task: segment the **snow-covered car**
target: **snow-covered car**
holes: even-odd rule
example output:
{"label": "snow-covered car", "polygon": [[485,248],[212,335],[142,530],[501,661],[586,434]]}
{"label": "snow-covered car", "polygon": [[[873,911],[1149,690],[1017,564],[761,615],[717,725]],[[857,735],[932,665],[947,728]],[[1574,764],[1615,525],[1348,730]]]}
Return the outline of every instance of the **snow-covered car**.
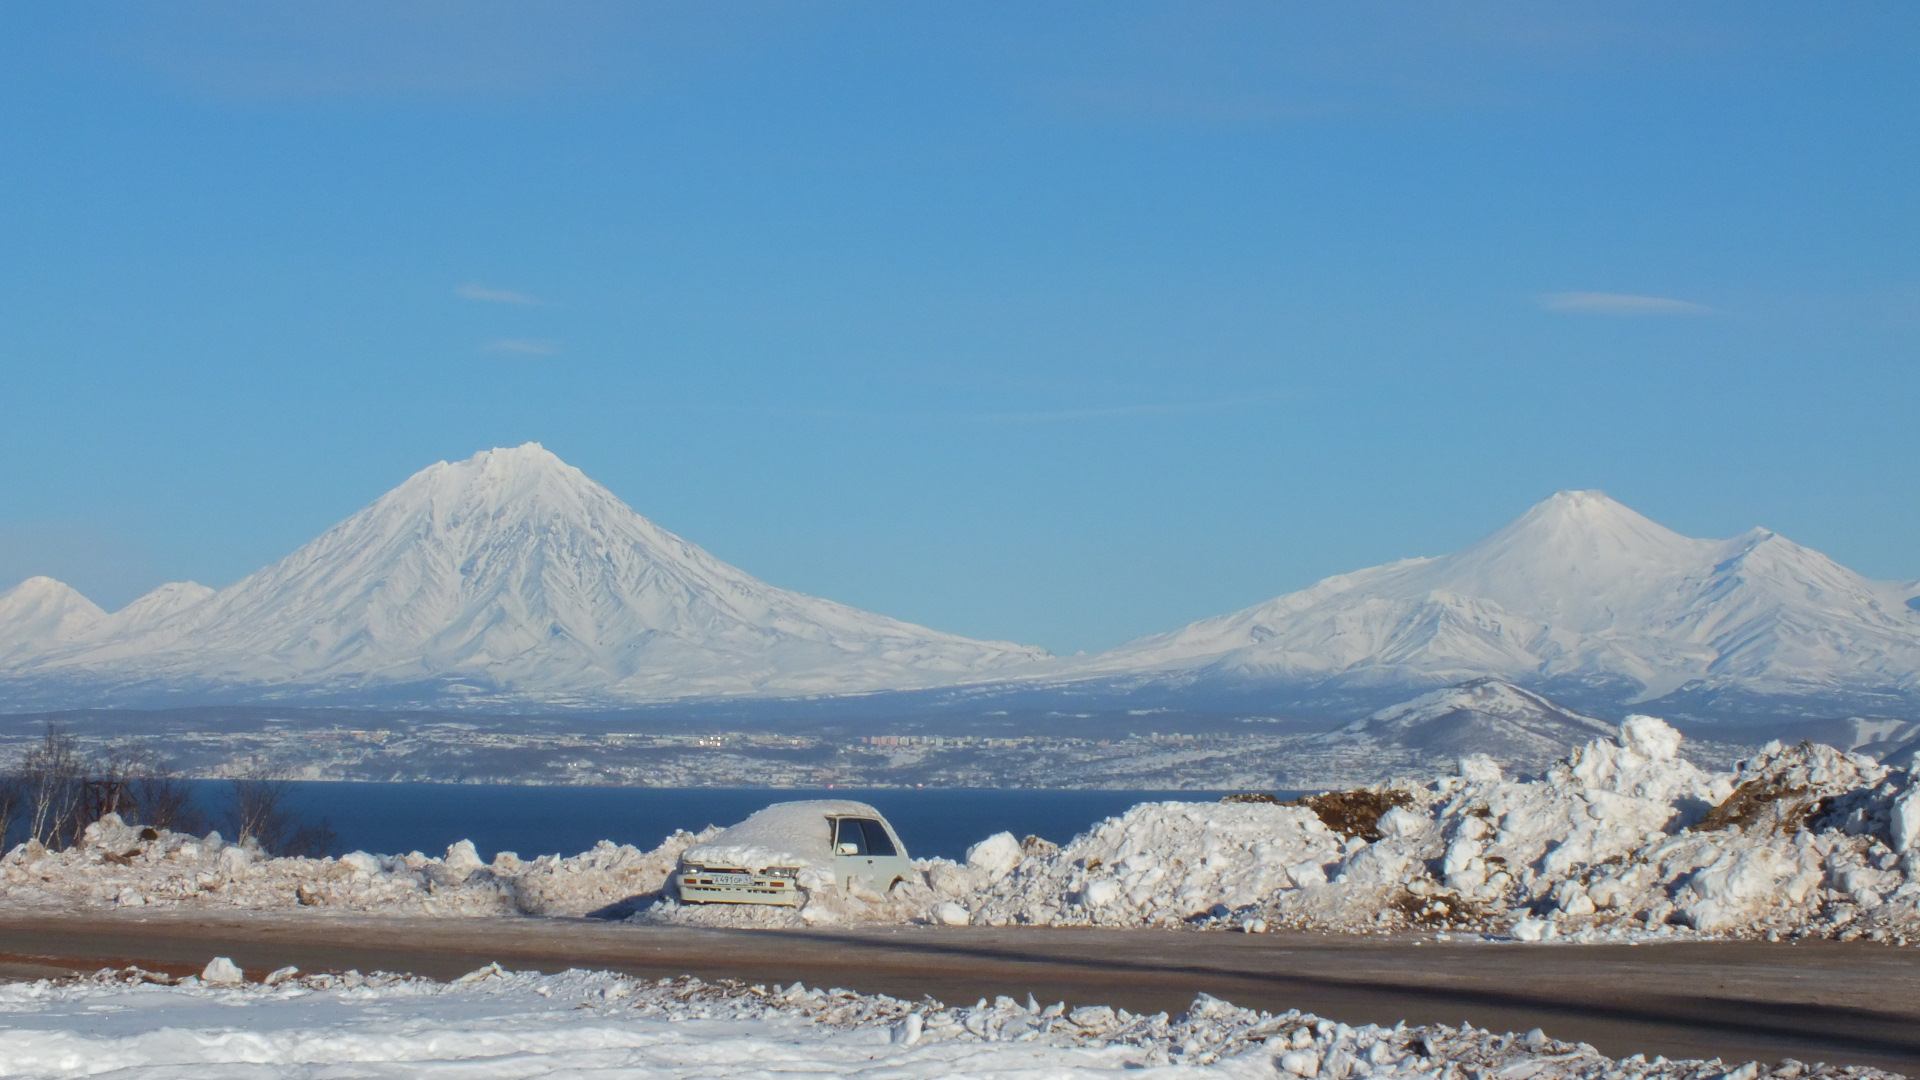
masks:
{"label": "snow-covered car", "polygon": [[698,903],[741,903],[797,905],[805,899],[802,890],[836,885],[855,895],[865,892],[885,895],[897,883],[918,878],[918,872],[889,822],[871,805],[848,800],[809,800],[774,804],[684,852],[672,878],[682,901]]}

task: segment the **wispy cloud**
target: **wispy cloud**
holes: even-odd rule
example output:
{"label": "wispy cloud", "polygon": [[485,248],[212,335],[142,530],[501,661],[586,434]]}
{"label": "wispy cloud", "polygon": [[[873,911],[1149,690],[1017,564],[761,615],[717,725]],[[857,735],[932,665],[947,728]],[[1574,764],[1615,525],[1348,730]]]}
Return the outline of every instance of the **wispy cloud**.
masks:
{"label": "wispy cloud", "polygon": [[1642,316],[1679,316],[1715,314],[1718,310],[1709,306],[1679,299],[1654,296],[1600,292],[1560,292],[1542,295],[1539,299],[1541,306],[1551,311],[1567,313],[1637,317]]}
{"label": "wispy cloud", "polygon": [[528,339],[499,339],[487,343],[484,347],[485,351],[531,356],[548,356],[557,354],[560,350],[559,343],[550,340]]}
{"label": "wispy cloud", "polygon": [[517,291],[490,287],[475,283],[467,283],[456,288],[455,295],[463,299],[477,302],[506,304],[520,306],[545,306],[545,301]]}
{"label": "wispy cloud", "polygon": [[1243,398],[1110,406],[1091,406],[1028,410],[986,411],[961,411],[885,410],[818,407],[684,404],[671,407],[676,411],[786,418],[838,422],[907,422],[917,424],[946,424],[1033,425],[1194,415],[1260,404],[1272,398],[1263,395]]}
{"label": "wispy cloud", "polygon": [[990,412],[963,414],[957,418],[1001,424],[1037,424],[1083,420],[1114,419],[1178,415],[1220,410],[1247,403],[1241,400],[1180,402],[1022,411]]}

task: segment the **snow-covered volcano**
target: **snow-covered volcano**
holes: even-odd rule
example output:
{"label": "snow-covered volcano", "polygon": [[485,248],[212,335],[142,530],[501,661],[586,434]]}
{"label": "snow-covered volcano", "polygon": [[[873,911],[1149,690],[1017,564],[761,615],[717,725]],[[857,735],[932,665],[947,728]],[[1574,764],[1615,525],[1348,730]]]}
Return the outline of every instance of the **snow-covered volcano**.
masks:
{"label": "snow-covered volcano", "polygon": [[1045,657],[1043,650],[949,635],[768,585],[646,520],[601,486],[535,443],[427,468],[290,556],[216,593],[195,585],[167,586],[110,616],[51,579],[35,579],[0,597],[0,669],[11,678],[147,687],[236,687],[291,694],[358,692],[384,687],[419,687],[422,693],[551,700],[642,701],[718,695],[801,695],[909,688],[980,679]]}
{"label": "snow-covered volcano", "polygon": [[1758,695],[1860,691],[1913,697],[1920,688],[1920,612],[1907,605],[1920,583],[1875,582],[1769,531],[1757,529],[1730,540],[1693,539],[1668,530],[1595,490],[1556,493],[1482,541],[1452,555],[1407,560],[1334,577],[1250,608],[1142,639],[1068,666],[1071,677],[1146,677],[1162,683],[1384,688],[1450,685],[1489,675],[1533,686],[1607,688],[1611,700],[1651,699],[1681,691],[1735,690]]}
{"label": "snow-covered volcano", "polygon": [[28,579],[0,596],[0,665],[30,659],[52,643],[74,639],[110,617],[78,591],[50,577],[38,576]]}
{"label": "snow-covered volcano", "polygon": [[56,580],[35,578],[0,596],[0,682],[19,702],[76,703],[262,699],[620,703],[728,696],[789,697],[975,685],[961,700],[1112,690],[1176,707],[1220,691],[1229,699],[1353,718],[1407,695],[1493,677],[1608,716],[1635,701],[1705,702],[1693,715],[1717,715],[1721,694],[1772,705],[1792,696],[1803,715],[1900,714],[1920,703],[1920,583],[1874,582],[1764,529],[1727,540],[1688,539],[1593,491],[1560,492],[1466,550],[1343,574],[1274,600],[1092,656],[1053,661],[1040,649],[960,638],[767,585],[656,526],[540,446],[531,444],[430,467],[289,557],[219,592],[189,583],[166,586],[110,615]]}

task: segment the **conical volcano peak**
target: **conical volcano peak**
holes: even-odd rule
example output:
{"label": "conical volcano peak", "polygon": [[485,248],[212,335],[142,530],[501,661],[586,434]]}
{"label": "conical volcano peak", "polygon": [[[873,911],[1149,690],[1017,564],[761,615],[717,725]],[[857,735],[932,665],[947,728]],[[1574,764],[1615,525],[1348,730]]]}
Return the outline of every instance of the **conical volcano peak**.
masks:
{"label": "conical volcano peak", "polygon": [[1507,537],[1553,542],[1576,536],[1607,538],[1626,545],[1649,542],[1664,544],[1683,537],[1646,517],[1598,490],[1562,490],[1536,504],[1519,517],[1487,538],[1484,543]]}
{"label": "conical volcano peak", "polygon": [[535,441],[515,447],[492,448],[457,462],[441,461],[418,472],[394,492],[404,491],[420,482],[438,492],[481,490],[507,490],[521,492],[548,486],[600,488],[590,478]]}
{"label": "conical volcano peak", "polygon": [[654,527],[605,488],[537,443],[529,443],[514,447],[489,449],[457,462],[439,462],[417,472],[362,512],[426,522],[435,530],[463,524],[467,530],[504,527],[509,521],[560,520],[576,526],[616,519],[650,532]]}
{"label": "conical volcano peak", "polygon": [[498,447],[481,451],[455,466],[472,466],[483,474],[493,476],[507,476],[527,474],[546,475],[557,473],[570,473],[585,478],[583,474],[537,442],[530,441],[515,447]]}
{"label": "conical volcano peak", "polygon": [[1595,574],[1636,573],[1638,568],[1667,567],[1695,560],[1715,542],[1692,539],[1663,526],[1596,490],[1562,491],[1537,504],[1499,530],[1444,560],[1455,571],[1477,576],[1476,567],[1509,579],[1531,579],[1536,586],[1540,575],[1590,577]]}
{"label": "conical volcano peak", "polygon": [[1623,520],[1636,521],[1649,520],[1598,489],[1571,489],[1556,492],[1529,509],[1522,519],[1535,518],[1560,522],[1583,522],[1591,525]]}
{"label": "conical volcano peak", "polygon": [[[926,687],[968,681],[1045,657],[1040,649],[962,638],[771,586],[650,522],[609,491],[535,442],[427,467],[287,557],[210,596],[197,585],[163,589],[137,603],[105,629],[36,663],[167,683],[274,689],[299,694],[412,694],[572,701],[631,701],[731,695],[784,696]],[[5,604],[0,602],[0,651],[6,646]],[[55,591],[31,582],[27,594]]]}

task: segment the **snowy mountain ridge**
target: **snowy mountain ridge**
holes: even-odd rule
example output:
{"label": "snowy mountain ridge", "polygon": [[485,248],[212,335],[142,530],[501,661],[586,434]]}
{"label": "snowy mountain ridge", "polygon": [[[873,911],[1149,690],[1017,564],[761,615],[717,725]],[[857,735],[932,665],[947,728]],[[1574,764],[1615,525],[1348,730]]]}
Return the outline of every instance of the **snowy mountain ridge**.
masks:
{"label": "snowy mountain ridge", "polygon": [[216,592],[191,584],[165,586],[111,617],[51,579],[34,579],[0,598],[0,654],[9,676],[109,682],[124,686],[241,686],[322,692],[426,684],[454,696],[507,694],[553,700],[645,701],[694,696],[834,694],[943,684],[1043,659],[1043,650],[946,634],[767,585],[652,523],[536,443],[429,467],[284,559]]}
{"label": "snowy mountain ridge", "polygon": [[1329,578],[1303,590],[1063,665],[1068,678],[1144,676],[1165,681],[1367,686],[1449,685],[1487,676],[1533,685],[1555,681],[1621,687],[1640,701],[1687,688],[1736,687],[1758,693],[1813,693],[1854,687],[1909,695],[1920,689],[1920,614],[1909,603],[1920,583],[1876,582],[1761,528],[1724,541],[1685,538],[1593,490],[1556,493],[1490,536],[1452,555],[1401,561]]}
{"label": "snowy mountain ridge", "polygon": [[1328,578],[1300,591],[1090,656],[1055,659],[1038,648],[961,638],[768,585],[660,528],[536,443],[428,467],[288,557],[218,592],[189,582],[164,586],[111,615],[52,578],[32,578],[0,596],[0,685],[54,709],[76,703],[223,700],[608,706],[701,698],[797,698],[965,687],[940,700],[1149,692],[1175,708],[1207,697],[1353,718],[1397,698],[1490,677],[1600,712],[1674,695],[1730,693],[1818,702],[1816,715],[1903,714],[1920,704],[1920,582],[1875,582],[1765,529],[1722,541],[1687,538],[1594,491],[1558,492],[1481,541],[1450,555],[1405,560]]}

